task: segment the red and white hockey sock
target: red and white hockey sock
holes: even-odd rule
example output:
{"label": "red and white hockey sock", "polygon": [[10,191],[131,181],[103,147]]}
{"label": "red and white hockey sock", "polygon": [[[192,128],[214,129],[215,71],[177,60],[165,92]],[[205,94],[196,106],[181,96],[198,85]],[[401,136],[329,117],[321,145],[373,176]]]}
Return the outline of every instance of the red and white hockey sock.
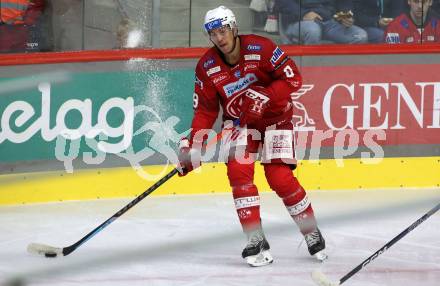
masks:
{"label": "red and white hockey sock", "polygon": [[317,224],[311,204],[304,189],[293,174],[289,166],[281,164],[274,164],[270,165],[265,165],[265,170],[266,176],[271,187],[283,201],[288,211],[298,226],[303,235],[307,234],[313,231],[317,228]]}
{"label": "red and white hockey sock", "polygon": [[302,192],[291,195],[282,199],[289,213],[298,226],[302,234],[304,235],[314,231],[317,227],[317,223],[315,218],[313,209],[307,195],[300,185]]}
{"label": "red and white hockey sock", "polygon": [[249,232],[261,228],[260,217],[260,199],[257,188],[254,184],[247,184],[249,185],[236,186],[232,187],[233,194],[235,205],[240,222],[242,226],[244,232],[248,233]]}

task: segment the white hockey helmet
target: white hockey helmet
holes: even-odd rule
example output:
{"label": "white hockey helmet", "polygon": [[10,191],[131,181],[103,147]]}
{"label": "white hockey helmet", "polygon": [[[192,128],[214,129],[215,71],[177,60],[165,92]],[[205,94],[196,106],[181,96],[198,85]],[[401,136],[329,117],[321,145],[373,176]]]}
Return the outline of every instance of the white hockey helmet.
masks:
{"label": "white hockey helmet", "polygon": [[233,12],[228,8],[224,6],[220,6],[218,7],[208,11],[207,12],[205,16],[204,24],[204,28],[206,32],[208,32],[214,29],[219,28],[223,26],[228,25],[232,28],[236,28],[237,26],[236,22],[236,18]]}

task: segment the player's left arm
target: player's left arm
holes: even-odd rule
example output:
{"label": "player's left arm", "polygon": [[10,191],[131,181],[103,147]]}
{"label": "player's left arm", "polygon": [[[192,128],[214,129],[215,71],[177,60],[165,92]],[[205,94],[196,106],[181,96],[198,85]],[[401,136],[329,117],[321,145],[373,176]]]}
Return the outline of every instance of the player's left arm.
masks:
{"label": "player's left arm", "polygon": [[268,45],[269,49],[265,49],[269,52],[264,55],[264,67],[274,80],[271,82],[267,88],[274,93],[279,93],[281,92],[289,94],[298,90],[302,85],[302,77],[295,63],[281,48],[277,46],[271,41]]}

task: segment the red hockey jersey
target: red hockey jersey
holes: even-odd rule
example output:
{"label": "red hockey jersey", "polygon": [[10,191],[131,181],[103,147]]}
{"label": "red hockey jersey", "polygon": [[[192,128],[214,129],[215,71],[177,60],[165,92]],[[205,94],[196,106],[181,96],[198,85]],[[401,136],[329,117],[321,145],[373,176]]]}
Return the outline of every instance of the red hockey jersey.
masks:
{"label": "red hockey jersey", "polygon": [[440,21],[436,18],[427,16],[429,17],[426,20],[425,26],[421,29],[416,26],[410,17],[406,14],[402,14],[389,24],[386,30],[385,37],[385,41],[388,43],[440,43]]}
{"label": "red hockey jersey", "polygon": [[199,129],[210,129],[216,120],[221,106],[223,110],[223,120],[233,120],[240,117],[241,96],[248,87],[261,86],[266,88],[270,99],[263,117],[263,121],[269,122],[273,119],[289,112],[291,99],[290,94],[300,88],[302,84],[302,78],[293,60],[288,57],[280,48],[269,39],[255,35],[240,35],[240,59],[237,65],[231,66],[224,61],[221,53],[214,46],[201,57],[196,67],[195,78],[195,87],[193,99],[194,107],[194,117],[192,123],[191,138]]}

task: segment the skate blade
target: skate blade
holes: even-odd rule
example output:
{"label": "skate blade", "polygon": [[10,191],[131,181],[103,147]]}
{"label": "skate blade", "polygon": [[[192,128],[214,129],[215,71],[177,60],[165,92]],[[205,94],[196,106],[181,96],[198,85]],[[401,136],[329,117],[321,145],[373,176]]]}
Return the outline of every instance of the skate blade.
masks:
{"label": "skate blade", "polygon": [[258,267],[267,265],[273,262],[273,258],[270,253],[269,251],[265,250],[256,255],[246,257],[245,259],[248,264],[253,267]]}
{"label": "skate blade", "polygon": [[318,252],[313,255],[318,261],[323,262],[328,259],[328,255],[323,251],[325,250],[322,250]]}

